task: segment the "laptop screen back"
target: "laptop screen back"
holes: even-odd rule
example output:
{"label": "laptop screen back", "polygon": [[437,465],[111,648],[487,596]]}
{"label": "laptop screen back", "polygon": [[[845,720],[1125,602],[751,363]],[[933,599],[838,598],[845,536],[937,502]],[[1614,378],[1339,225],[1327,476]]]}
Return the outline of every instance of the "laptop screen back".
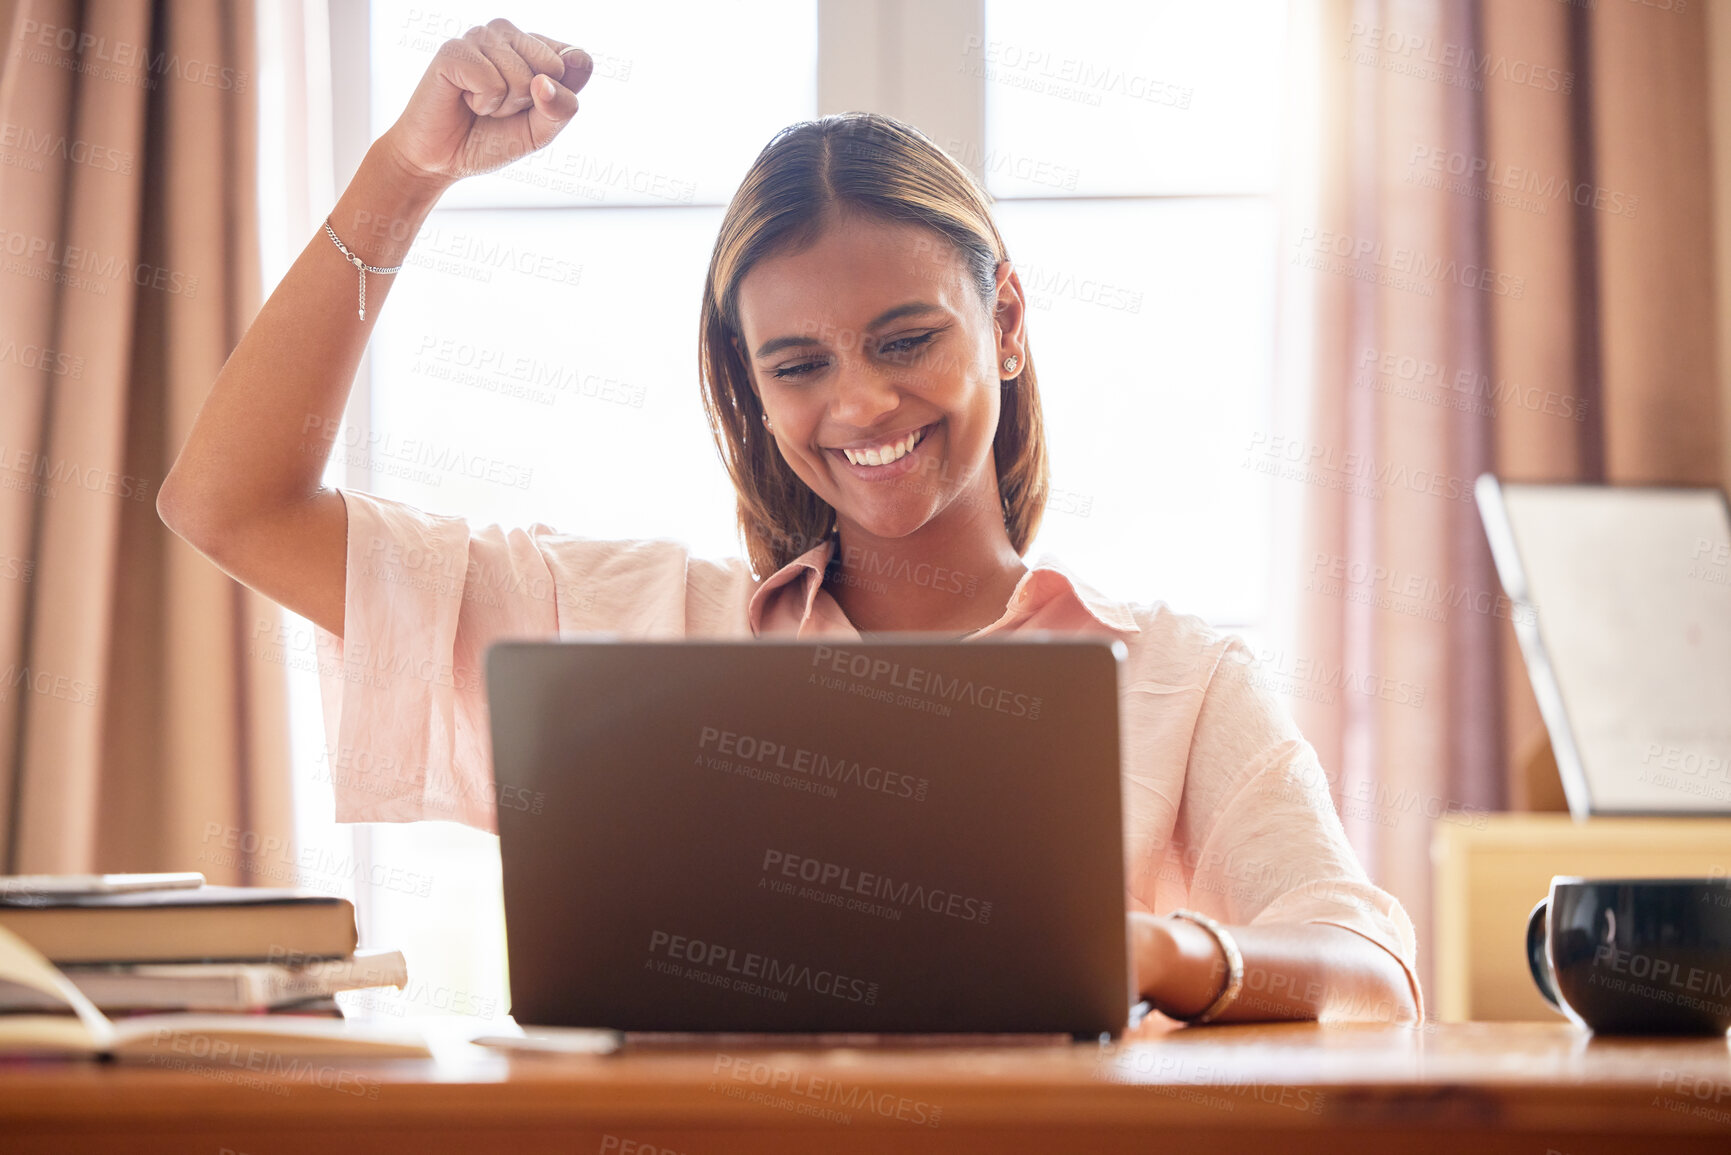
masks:
{"label": "laptop screen back", "polygon": [[1117,1033],[1130,1010],[1118,749],[1117,655],[1113,642],[1064,640],[1048,642],[700,643],[500,643],[489,652],[488,671],[514,1016],[523,1023],[682,1031],[943,1031]]}

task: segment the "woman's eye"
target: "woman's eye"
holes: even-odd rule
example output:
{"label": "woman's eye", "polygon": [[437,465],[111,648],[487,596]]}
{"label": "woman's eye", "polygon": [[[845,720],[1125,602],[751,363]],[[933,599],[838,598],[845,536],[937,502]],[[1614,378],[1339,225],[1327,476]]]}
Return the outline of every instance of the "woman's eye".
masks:
{"label": "woman's eye", "polygon": [[[933,331],[886,342],[878,346],[878,355],[890,361],[907,361],[921,347],[937,336],[939,331]],[[824,368],[827,363],[823,358],[780,367],[770,371],[772,377],[784,380],[806,375]]]}
{"label": "woman's eye", "polygon": [[793,365],[780,367],[772,370],[772,375],[779,379],[786,379],[806,374],[822,367],[822,361],[809,361]]}
{"label": "woman's eye", "polygon": [[936,331],[883,343],[879,348],[880,355],[893,358],[905,356],[931,340],[936,335]]}

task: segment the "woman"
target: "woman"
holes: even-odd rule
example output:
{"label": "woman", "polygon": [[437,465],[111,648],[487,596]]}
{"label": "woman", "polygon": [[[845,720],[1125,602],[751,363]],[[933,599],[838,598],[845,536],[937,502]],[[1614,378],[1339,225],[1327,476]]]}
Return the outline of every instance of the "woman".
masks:
{"label": "woman", "polygon": [[445,187],[546,146],[573,117],[592,64],[584,51],[494,21],[441,48],[398,122],[375,143],[328,220],[269,299],[221,373],[158,500],[166,524],[238,579],[314,621],[344,656],[337,724],[339,818],[355,821],[450,817],[491,830],[494,798],[479,669],[486,644],[505,633],[558,635],[603,628],[628,636],[843,636],[918,629],[962,637],[1037,628],[1118,637],[1128,649],[1122,698],[1130,922],[1138,989],[1161,1011],[1193,1021],[1340,1017],[1406,1022],[1422,1017],[1411,922],[1394,899],[1370,884],[1346,843],[1313,752],[1277,704],[1249,680],[1245,646],[1169,609],[1114,604],[1057,568],[1023,563],[1048,491],[1043,436],[1022,288],[978,185],[925,137],[884,117],[853,115],[797,125],[772,140],[747,175],[720,228],[704,292],[700,354],[705,404],[734,486],[750,564],[699,562],[671,543],[582,541],[549,530],[479,529],[371,495],[320,488],[323,460],[340,416],[367,338],[410,243]]}

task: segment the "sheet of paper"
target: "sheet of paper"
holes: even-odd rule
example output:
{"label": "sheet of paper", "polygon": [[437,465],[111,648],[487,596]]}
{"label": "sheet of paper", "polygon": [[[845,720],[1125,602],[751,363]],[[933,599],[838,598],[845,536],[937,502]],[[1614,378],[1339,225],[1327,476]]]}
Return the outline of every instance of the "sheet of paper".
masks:
{"label": "sheet of paper", "polygon": [[520,1029],[522,1033],[499,1033],[480,1035],[469,1040],[477,1045],[510,1052],[549,1054],[579,1054],[594,1055],[611,1054],[621,1046],[621,1034],[612,1030],[581,1028],[537,1027]]}

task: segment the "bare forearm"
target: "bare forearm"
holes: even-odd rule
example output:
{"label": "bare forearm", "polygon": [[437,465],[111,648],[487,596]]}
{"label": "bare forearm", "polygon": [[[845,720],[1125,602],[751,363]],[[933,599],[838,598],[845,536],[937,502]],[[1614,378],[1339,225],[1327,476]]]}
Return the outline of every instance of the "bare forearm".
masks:
{"label": "bare forearm", "polygon": [[[1350,930],[1326,923],[1227,928],[1243,955],[1244,979],[1239,996],[1214,1020],[1219,1022],[1321,1018],[1399,1023],[1417,1022],[1418,1012],[1405,971],[1387,951]],[[1206,1010],[1223,988],[1225,971],[1220,949],[1208,932],[1193,923],[1177,919],[1147,919],[1133,925],[1143,995],[1159,1009],[1188,1017]]]}
{"label": "bare forearm", "polygon": [[[158,497],[157,508],[168,526],[237,579],[338,635],[343,633],[347,583],[348,518],[345,499],[319,485],[363,351],[395,279],[389,274],[365,274],[365,315],[360,311],[360,272],[321,229],[315,235],[259,313],[220,372]],[[580,48],[524,32],[501,18],[447,42],[436,52],[402,115],[373,146],[331,214],[331,227],[355,260],[384,269],[400,265],[442,191],[459,178],[496,169],[551,142],[577,112],[577,96],[592,71],[592,60]]]}
{"label": "bare forearm", "polygon": [[[357,273],[321,230],[310,242],[265,305],[217,377],[165,486],[165,502],[191,524],[222,528],[307,499],[316,489],[366,343],[395,277],[368,274],[366,319],[357,316]],[[405,172],[382,141],[374,146],[331,214],[332,225],[347,246],[368,264],[387,268],[401,263],[441,188]]]}
{"label": "bare forearm", "polygon": [[[158,501],[174,527],[211,544],[233,536],[231,529],[274,521],[287,527],[320,504],[334,516],[312,516],[325,530],[340,529],[342,518],[317,489],[330,444],[363,352],[394,277],[367,273],[364,317],[359,310],[360,273],[323,234],[315,235],[259,314],[219,375]],[[521,31],[501,18],[441,45],[400,118],[372,147],[330,216],[338,237],[367,266],[398,266],[443,189],[464,176],[495,169],[550,143],[577,112],[577,95],[592,71],[592,60],[579,48]],[[245,552],[254,581],[275,582],[276,559],[239,545],[222,551],[232,559]],[[331,536],[315,527],[309,535],[316,548],[331,549]]]}

